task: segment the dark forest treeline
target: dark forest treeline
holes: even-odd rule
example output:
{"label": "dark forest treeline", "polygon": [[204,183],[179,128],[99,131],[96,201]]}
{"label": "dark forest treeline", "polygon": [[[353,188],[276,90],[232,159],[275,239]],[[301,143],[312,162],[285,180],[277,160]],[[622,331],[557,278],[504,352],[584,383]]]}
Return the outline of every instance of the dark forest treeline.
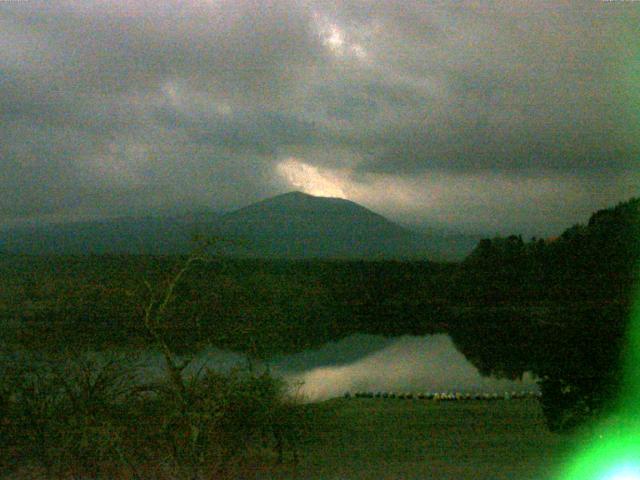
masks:
{"label": "dark forest treeline", "polygon": [[[182,348],[191,349],[204,342],[245,351],[253,349],[260,355],[299,350],[359,331],[393,335],[405,332],[421,333],[441,325],[440,310],[446,299],[436,292],[442,277],[449,276],[454,266],[428,263],[315,261],[285,261],[212,259],[193,266],[176,290],[176,301],[172,311],[173,331],[168,336]],[[5,338],[34,346],[58,347],[70,342],[70,336],[93,348],[120,345],[145,345],[139,310],[147,294],[145,283],[160,284],[184,261],[182,257],[105,256],[71,257],[48,257],[4,256],[0,265],[0,314],[5,323]]]}
{"label": "dark forest treeline", "polygon": [[[461,330],[483,328],[489,329],[494,324],[527,326],[519,329],[524,336],[531,339],[530,355],[533,359],[535,346],[554,345],[558,337],[589,334],[594,345],[599,346],[599,339],[616,340],[624,334],[637,278],[637,260],[639,256],[640,223],[638,219],[640,200],[633,199],[615,207],[597,212],[590,219],[587,225],[577,225],[569,229],[556,239],[523,241],[519,236],[482,241],[456,272],[451,280],[454,285],[458,285],[457,299],[475,311],[483,306],[487,311],[484,328],[463,318],[457,325]],[[508,337],[518,338],[517,331],[510,331]]]}
{"label": "dark forest treeline", "polygon": [[[512,299],[516,295],[530,301],[549,300],[557,301],[572,300],[625,300],[629,296],[636,269],[635,260],[640,252],[638,240],[640,232],[638,219],[639,199],[632,199],[615,207],[599,211],[593,214],[586,225],[576,225],[568,229],[557,238],[545,240],[535,238],[525,243],[520,236],[482,240],[465,262],[465,272],[486,278],[493,278],[493,284],[482,286],[484,295],[494,295],[493,300],[499,301]],[[468,283],[473,277],[467,276]]]}
{"label": "dark forest treeline", "polygon": [[449,330],[461,351],[484,372],[516,376],[526,369],[540,376],[544,410],[550,427],[556,429],[570,428],[611,405],[620,386],[621,374],[620,362],[625,346],[624,341],[636,286],[640,233],[640,200],[633,199],[593,214],[586,225],[577,225],[567,230],[557,239],[525,242],[518,236],[482,241],[461,267],[452,281],[460,286],[459,294],[467,297],[467,303],[478,302],[485,305],[484,312],[479,307],[467,309],[466,318],[459,317]]}

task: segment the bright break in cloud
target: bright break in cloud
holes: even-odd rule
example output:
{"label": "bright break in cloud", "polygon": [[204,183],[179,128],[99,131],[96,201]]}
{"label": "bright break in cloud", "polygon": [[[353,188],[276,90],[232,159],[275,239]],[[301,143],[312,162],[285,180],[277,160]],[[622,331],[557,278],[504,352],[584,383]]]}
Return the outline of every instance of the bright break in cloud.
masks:
{"label": "bright break in cloud", "polygon": [[170,208],[207,207],[222,211],[294,188],[316,194],[347,197],[400,221],[487,231],[558,231],[585,218],[591,211],[638,193],[640,62],[638,31],[640,8],[635,2],[421,1],[260,1],[238,0],[142,1],[33,1],[0,3],[0,224],[29,219],[67,219],[153,212]]}

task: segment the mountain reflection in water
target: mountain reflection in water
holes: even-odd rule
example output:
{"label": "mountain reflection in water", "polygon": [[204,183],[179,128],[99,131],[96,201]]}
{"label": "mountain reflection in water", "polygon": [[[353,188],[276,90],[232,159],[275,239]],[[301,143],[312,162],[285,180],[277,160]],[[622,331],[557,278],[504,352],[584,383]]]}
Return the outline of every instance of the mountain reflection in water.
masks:
{"label": "mountain reflection in water", "polygon": [[[272,359],[268,363],[273,372],[284,377],[307,401],[319,401],[340,396],[347,392],[365,391],[400,392],[481,392],[538,391],[534,376],[525,374],[521,381],[483,377],[475,367],[457,350],[449,336],[444,334],[425,336],[406,336],[390,338],[374,335],[356,334],[335,342],[328,343],[320,348]],[[200,368],[203,364],[214,369],[226,370],[245,361],[242,356],[214,349],[208,349],[200,353],[193,364],[193,369]]]}

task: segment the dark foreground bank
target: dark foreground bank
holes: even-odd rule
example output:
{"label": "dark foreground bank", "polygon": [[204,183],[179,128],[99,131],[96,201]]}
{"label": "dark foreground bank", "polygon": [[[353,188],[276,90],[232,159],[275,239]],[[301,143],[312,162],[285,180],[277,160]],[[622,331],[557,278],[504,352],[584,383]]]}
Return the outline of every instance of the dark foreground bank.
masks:
{"label": "dark foreground bank", "polygon": [[[298,463],[288,456],[282,464],[265,462],[263,457],[250,458],[227,473],[224,478],[336,480],[397,479],[480,480],[493,479],[543,480],[557,478],[557,473],[577,443],[577,435],[553,434],[547,429],[538,401],[534,399],[487,402],[440,402],[417,400],[353,399],[332,400],[307,406],[311,424],[301,444]],[[24,472],[22,477],[14,475],[10,478],[32,478],[33,472]]]}

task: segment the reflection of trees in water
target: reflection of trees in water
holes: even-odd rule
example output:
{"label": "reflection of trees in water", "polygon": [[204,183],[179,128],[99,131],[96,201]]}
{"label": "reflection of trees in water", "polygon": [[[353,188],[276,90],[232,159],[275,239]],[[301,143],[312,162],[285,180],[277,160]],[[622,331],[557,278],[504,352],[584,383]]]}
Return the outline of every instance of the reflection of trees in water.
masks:
{"label": "reflection of trees in water", "polygon": [[538,313],[528,313],[525,308],[516,313],[507,309],[488,311],[476,310],[458,319],[449,332],[458,348],[484,373],[502,374],[507,377],[520,375],[527,370],[543,375],[557,370],[579,372],[610,371],[618,363],[627,316],[627,308],[619,303],[605,306],[560,306],[549,310],[542,316]]}
{"label": "reflection of trees in water", "polygon": [[560,306],[543,312],[512,311],[508,309],[487,311],[478,310],[458,320],[450,332],[456,346],[482,373],[518,379],[527,370],[541,378],[540,385],[543,396],[543,408],[551,428],[563,429],[578,425],[580,420],[604,409],[615,396],[620,380],[620,353],[623,347],[625,325],[628,317],[627,307],[620,304],[592,305]]}

